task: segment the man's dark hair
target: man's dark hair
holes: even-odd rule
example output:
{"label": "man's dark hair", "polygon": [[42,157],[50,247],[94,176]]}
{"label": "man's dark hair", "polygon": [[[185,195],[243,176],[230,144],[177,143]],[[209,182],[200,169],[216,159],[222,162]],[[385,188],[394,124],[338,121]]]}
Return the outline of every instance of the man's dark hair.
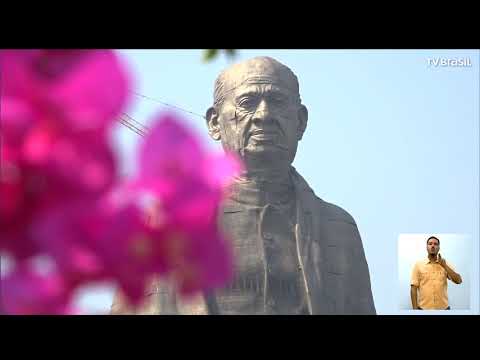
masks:
{"label": "man's dark hair", "polygon": [[440,245],[440,241],[437,237],[433,236],[431,236],[427,239],[427,243],[428,245],[428,241],[431,239],[436,239],[438,244],[439,245]]}

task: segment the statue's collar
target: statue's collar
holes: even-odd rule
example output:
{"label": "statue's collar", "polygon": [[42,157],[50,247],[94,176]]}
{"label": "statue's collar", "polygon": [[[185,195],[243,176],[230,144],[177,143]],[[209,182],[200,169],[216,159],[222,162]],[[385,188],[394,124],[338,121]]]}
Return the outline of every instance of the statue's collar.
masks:
{"label": "statue's collar", "polygon": [[295,198],[295,187],[294,178],[289,175],[289,181],[284,183],[261,180],[244,179],[235,181],[229,188],[229,198],[225,201],[226,206],[239,204],[255,206],[264,206],[268,204],[277,205],[283,205],[290,204]]}

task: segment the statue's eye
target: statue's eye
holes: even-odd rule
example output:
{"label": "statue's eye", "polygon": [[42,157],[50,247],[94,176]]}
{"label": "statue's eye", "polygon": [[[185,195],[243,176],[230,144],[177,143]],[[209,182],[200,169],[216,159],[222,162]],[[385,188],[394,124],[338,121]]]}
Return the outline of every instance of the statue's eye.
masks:
{"label": "statue's eye", "polygon": [[244,97],[239,100],[239,105],[244,108],[250,108],[254,107],[257,103],[257,99],[256,97],[248,96],[249,97]]}
{"label": "statue's eye", "polygon": [[269,102],[273,105],[278,106],[276,107],[281,107],[286,106],[287,102],[287,99],[282,96],[278,96],[274,95],[269,98]]}

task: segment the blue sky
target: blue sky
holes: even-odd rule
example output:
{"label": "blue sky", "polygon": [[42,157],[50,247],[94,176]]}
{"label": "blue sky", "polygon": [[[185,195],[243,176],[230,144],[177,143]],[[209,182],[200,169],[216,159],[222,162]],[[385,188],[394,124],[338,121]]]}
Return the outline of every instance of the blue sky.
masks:
{"label": "blue sky", "polygon": [[[298,75],[302,100],[309,110],[309,123],[294,164],[320,198],[345,208],[356,219],[363,241],[370,272],[375,303],[379,314],[398,314],[398,300],[391,290],[397,286],[397,240],[401,233],[457,233],[469,235],[474,261],[471,279],[472,312],[478,313],[479,295],[479,91],[479,50],[239,50],[234,62],[256,56],[271,56],[290,67]],[[202,50],[121,50],[120,53],[134,75],[138,93],[181,107],[202,115],[211,104],[215,77],[232,61],[223,56],[210,63],[201,62]],[[113,137],[124,174],[133,172],[135,150],[139,136],[120,126]],[[127,113],[147,126],[151,122],[153,115],[168,108],[154,101],[135,96]],[[109,308],[112,294],[111,289],[97,288],[82,295],[81,304],[92,311],[105,313]],[[466,58],[473,64],[469,67],[435,67],[428,64],[427,58]],[[185,114],[186,120],[211,147],[220,146],[208,138],[202,117]]]}

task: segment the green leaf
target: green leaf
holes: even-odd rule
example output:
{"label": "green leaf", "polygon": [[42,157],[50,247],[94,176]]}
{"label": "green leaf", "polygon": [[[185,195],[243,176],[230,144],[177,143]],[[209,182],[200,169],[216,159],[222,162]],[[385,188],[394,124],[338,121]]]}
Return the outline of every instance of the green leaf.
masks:
{"label": "green leaf", "polygon": [[213,60],[218,54],[218,49],[208,49],[204,51],[203,57],[203,61],[205,62],[209,62]]}

